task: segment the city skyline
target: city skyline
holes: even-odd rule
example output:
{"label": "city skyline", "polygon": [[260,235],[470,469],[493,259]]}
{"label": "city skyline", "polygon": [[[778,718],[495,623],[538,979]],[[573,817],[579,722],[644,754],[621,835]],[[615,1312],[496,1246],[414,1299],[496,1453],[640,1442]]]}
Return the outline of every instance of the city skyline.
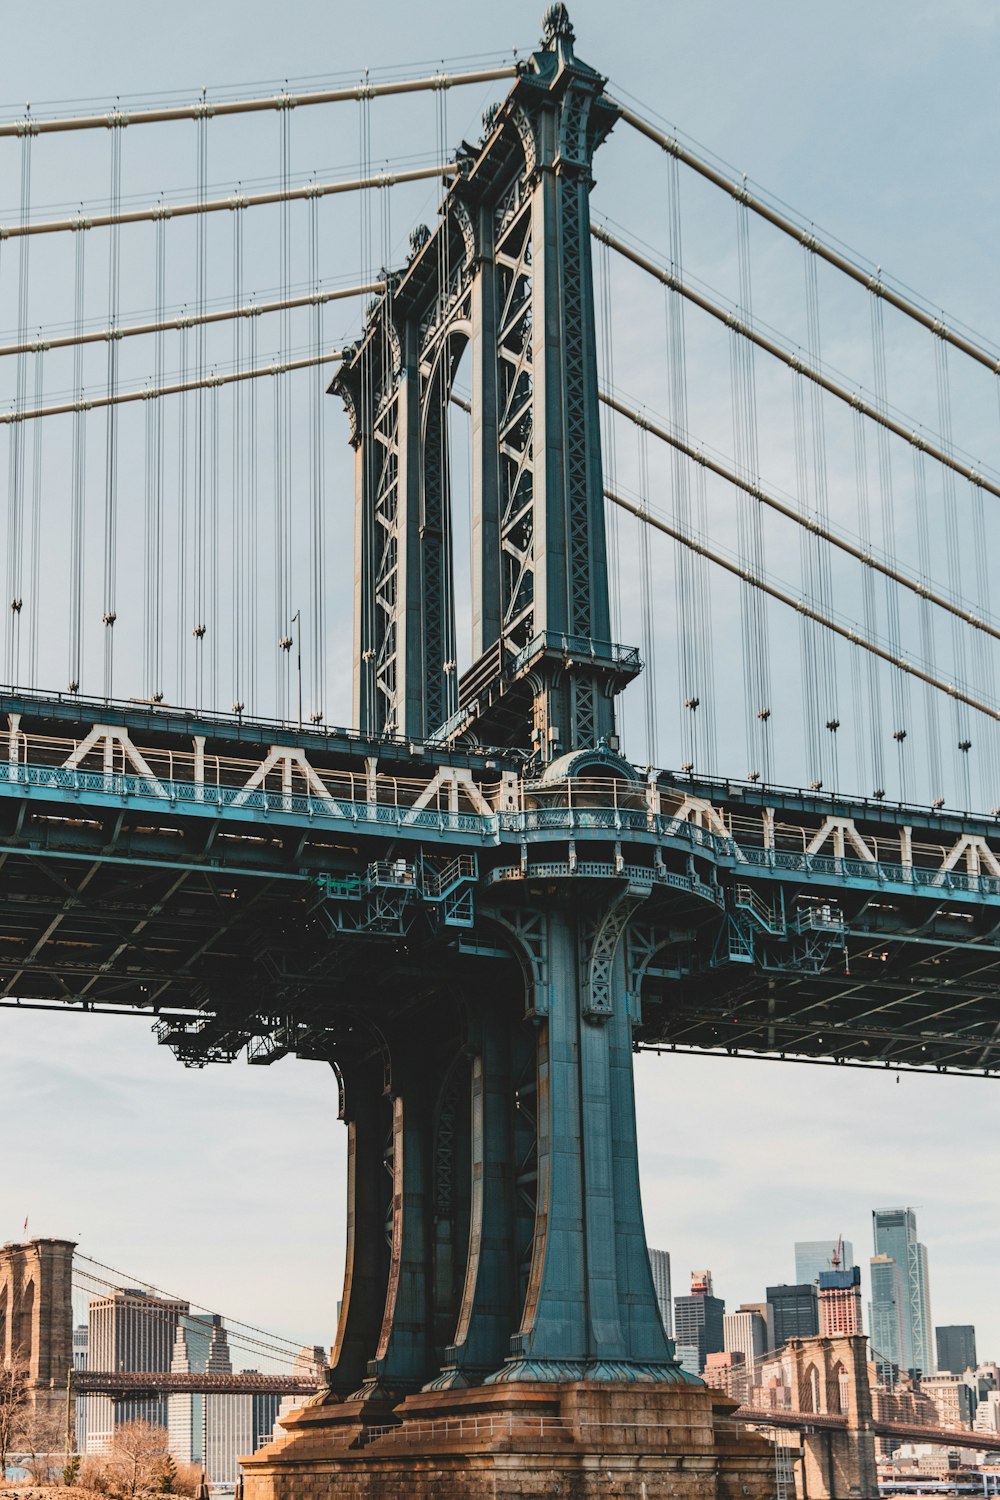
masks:
{"label": "city skyline", "polygon": [[[31,1235],[65,1234],[100,1259],[228,1315],[258,1322],[300,1343],[332,1342],[342,1273],[343,1200],[346,1147],[329,1152],[329,1191],[321,1201],[305,1188],[288,1192],[279,1219],[257,1221],[253,1196],[262,1178],[295,1184],[300,1141],[335,1104],[333,1073],[321,1065],[289,1060],[263,1072],[239,1066],[206,1074],[183,1071],[151,1041],[140,1022],[93,1017],[9,1017],[0,1011],[0,1028],[12,1066],[9,1086],[0,1099],[0,1129],[32,1122],[38,1171],[5,1162],[12,1193],[0,1239],[19,1239],[26,1214]],[[733,1063],[727,1060],[638,1058],[638,1101],[647,1243],[670,1250],[675,1290],[686,1286],[690,1269],[708,1264],[729,1306],[761,1299],[766,1285],[794,1281],[794,1244],[835,1220],[855,1245],[870,1246],[870,1212],[885,1201],[919,1205],[922,1237],[934,1254],[934,1325],[973,1323],[984,1358],[1000,1352],[1000,1320],[991,1290],[1000,1244],[993,1205],[966,1199],[947,1152],[934,1153],[936,1108],[963,1109],[970,1085],[965,1080],[901,1075],[901,1081],[824,1069],[825,1084],[842,1117],[851,1117],[877,1084],[910,1101],[906,1115],[884,1123],[879,1164],[864,1155],[864,1119],[852,1127],[817,1124],[815,1152],[794,1133],[794,1120],[811,1104],[810,1069],[788,1065],[786,1090],[760,1097],[760,1129],[788,1137],[783,1147],[786,1178],[767,1187],[771,1212],[753,1240],[732,1241],[733,1217],[751,1218],[764,1182],[752,1183],[727,1152],[740,1124],[740,1101],[717,1095],[715,1132],[695,1157],[679,1143],[666,1148],[660,1126],[662,1069],[670,1067],[677,1096],[690,1111]],[[117,1160],[127,1181],[148,1170],[149,1141],[157,1138],[161,1193],[186,1207],[180,1219],[154,1228],[140,1217],[112,1226],[100,1205],[114,1200]],[[98,1095],[102,1107],[79,1119],[75,1148],[93,1163],[89,1182],[61,1174],[66,1141],[50,1106],[61,1095],[83,1103]],[[831,1211],[830,1192],[815,1176],[814,1160],[829,1156],[838,1137],[852,1163]],[[234,1261],[227,1226],[235,1216],[254,1223],[259,1249]],[[293,1246],[295,1274],[277,1292],[267,1267],[288,1260]],[[45,1052],[62,1037],[71,1043],[58,1064]],[[101,1043],[105,1030],[117,1031],[119,1042],[109,1055]],[[745,1073],[771,1075],[767,1065],[745,1063]],[[868,1254],[861,1255],[866,1313]],[[226,1203],[219,1202],[219,1181],[227,1182]],[[205,1175],[192,1174],[191,1162],[201,1160]],[[94,1077],[103,1056],[106,1075]]]}

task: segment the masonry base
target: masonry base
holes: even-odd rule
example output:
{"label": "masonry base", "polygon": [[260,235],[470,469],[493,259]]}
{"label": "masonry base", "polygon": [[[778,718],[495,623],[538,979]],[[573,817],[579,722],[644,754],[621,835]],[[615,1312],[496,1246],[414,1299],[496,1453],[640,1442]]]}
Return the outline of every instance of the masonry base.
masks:
{"label": "masonry base", "polygon": [[768,1442],[736,1429],[728,1419],[735,1406],[702,1385],[589,1383],[526,1383],[417,1394],[395,1405],[354,1399],[298,1409],[283,1420],[284,1435],[243,1462],[245,1500],[447,1500],[590,1500],[594,1497],[627,1496],[642,1500],[773,1500],[775,1462]]}

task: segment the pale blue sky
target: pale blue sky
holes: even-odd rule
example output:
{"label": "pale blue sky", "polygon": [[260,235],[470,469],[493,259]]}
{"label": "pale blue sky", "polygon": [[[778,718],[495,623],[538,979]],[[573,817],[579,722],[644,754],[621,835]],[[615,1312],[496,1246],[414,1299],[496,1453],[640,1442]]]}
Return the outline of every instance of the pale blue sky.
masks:
{"label": "pale blue sky", "polygon": [[[571,7],[581,55],[717,155],[985,335],[999,340],[996,78],[1000,61],[1000,14],[991,0],[805,6],[773,0],[652,4],[579,0]],[[329,1342],[342,1270],[344,1141],[332,1075],[315,1063],[186,1073],[154,1044],[143,1021],[0,1014],[0,1239],[18,1235],[26,1213],[33,1233],[75,1234],[94,1257],[295,1337]],[[849,1073],[766,1063],[650,1057],[637,1063],[644,1194],[651,1242],[671,1249],[677,1290],[691,1267],[708,1265],[728,1302],[759,1299],[767,1282],[793,1276],[792,1241],[842,1233],[868,1256],[871,1207],[912,1203],[930,1253],[934,1321],[977,1323],[982,1354],[1000,1355],[996,1276],[1000,1255],[1000,1113],[996,1083]],[[255,4],[175,2],[167,11],[96,1],[9,10],[0,67],[0,95],[11,117],[29,98],[40,114],[43,101],[253,84],[533,45],[539,32],[539,5],[297,4]],[[598,160],[596,204],[662,247],[666,182],[659,154],[619,130]],[[627,382],[665,410],[656,344],[644,341],[649,312],[630,282],[616,285],[616,339]],[[734,241],[691,191],[685,240],[691,272],[731,293]],[[801,319],[802,267],[761,240],[758,286],[767,317]],[[691,327],[692,427],[730,452],[728,390],[713,403],[709,356]],[[313,156],[301,166],[349,171],[357,164],[357,121],[352,113],[295,128]],[[826,356],[860,380],[870,380],[855,311],[833,300],[824,330]],[[956,386],[956,437],[997,462],[997,431],[980,412],[981,387]],[[106,191],[105,156],[98,171],[79,157],[82,185],[36,158],[39,203]],[[341,416],[327,413],[331,511],[344,535],[348,463]],[[786,486],[787,409],[777,403],[762,414],[762,448]],[[900,402],[933,421],[933,364],[900,371]],[[275,154],[262,135],[260,162],[213,157],[212,181],[275,175]],[[472,135],[489,94],[448,98],[450,136]],[[414,135],[394,150],[434,152],[433,110],[392,117]],[[433,213],[434,195],[424,190],[394,207],[390,241],[403,245],[411,217]],[[193,185],[193,141],[185,163],[163,153],[160,185],[181,195]],[[7,220],[18,199],[17,155],[0,153],[0,202]],[[324,265],[324,275],[350,278],[359,268],[355,225],[343,229],[343,263]],[[719,735],[730,769],[745,770],[742,728],[723,722]],[[331,662],[333,717],[346,717],[346,658]],[[11,264],[3,250],[0,326],[11,327]],[[148,287],[126,277],[125,310],[149,306]],[[661,722],[661,758],[679,760],[670,711]],[[331,623],[343,634],[348,616],[344,582]],[[673,645],[663,641],[660,656],[668,702]],[[352,331],[348,313],[327,319],[329,337]],[[65,674],[62,651],[52,657],[56,686]],[[141,149],[126,136],[126,165]]]}

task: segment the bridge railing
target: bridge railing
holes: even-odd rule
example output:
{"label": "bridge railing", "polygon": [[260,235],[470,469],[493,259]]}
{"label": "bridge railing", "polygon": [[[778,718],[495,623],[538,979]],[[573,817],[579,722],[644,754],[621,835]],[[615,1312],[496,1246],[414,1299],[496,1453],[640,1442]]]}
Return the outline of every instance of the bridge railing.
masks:
{"label": "bridge railing", "polygon": [[742,822],[739,839],[729,831],[724,810],[710,809],[711,825],[680,815],[684,804],[654,812],[654,795],[646,784],[610,778],[542,788],[518,784],[518,808],[493,812],[492,807],[511,796],[511,784],[457,786],[430,773],[426,781],[385,776],[374,781],[358,773],[342,773],[340,782],[317,782],[327,796],[313,789],[252,784],[254,763],[238,763],[240,780],[192,780],[129,769],[104,770],[55,763],[12,760],[0,766],[0,785],[129,799],[154,799],[172,807],[268,814],[447,833],[493,842],[534,833],[632,835],[644,840],[674,844],[736,871],[815,877],[828,881],[899,887],[913,891],[1000,898],[1000,875],[949,866],[956,854],[940,845],[913,845],[912,860],[864,859],[810,851],[808,842],[817,840],[816,827],[796,827],[797,847],[779,847],[765,840],[769,825]]}

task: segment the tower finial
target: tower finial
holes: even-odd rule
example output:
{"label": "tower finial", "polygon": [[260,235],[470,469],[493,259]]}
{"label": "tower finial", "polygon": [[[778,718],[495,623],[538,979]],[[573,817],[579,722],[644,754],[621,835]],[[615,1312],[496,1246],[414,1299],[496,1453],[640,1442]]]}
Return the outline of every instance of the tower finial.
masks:
{"label": "tower finial", "polygon": [[563,39],[572,44],[576,40],[566,4],[560,2],[551,4],[546,9],[542,17],[543,37],[543,44],[548,47],[558,39]]}

